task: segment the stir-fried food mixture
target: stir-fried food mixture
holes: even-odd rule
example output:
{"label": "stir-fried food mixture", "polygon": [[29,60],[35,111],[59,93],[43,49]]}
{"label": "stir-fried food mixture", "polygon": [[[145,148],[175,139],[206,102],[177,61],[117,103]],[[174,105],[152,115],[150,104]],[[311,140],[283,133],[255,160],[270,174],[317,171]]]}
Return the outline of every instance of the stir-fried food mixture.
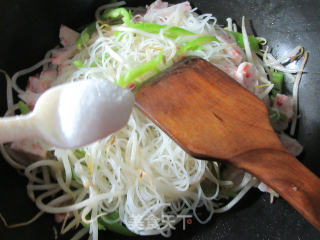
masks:
{"label": "stir-fried food mixture", "polygon": [[[201,223],[208,223],[215,213],[221,213],[230,210],[253,186],[271,194],[271,199],[278,194],[247,172],[212,161],[208,162],[191,157],[138,110],[135,108],[126,126],[108,137],[81,148],[68,150],[55,148],[38,139],[27,139],[0,146],[3,157],[14,167],[22,171],[28,179],[27,192],[40,211],[29,223],[35,220],[44,213],[54,214],[57,222],[61,223],[61,234],[73,229],[79,230],[72,239],[80,239],[89,232],[91,239],[97,240],[99,230],[109,230],[128,235],[154,235],[159,234],[169,237],[177,224],[191,217]],[[133,88],[186,56],[197,56],[203,58],[227,73],[248,90],[264,101],[269,110],[270,120],[280,139],[290,152],[296,156],[302,152],[302,146],[283,131],[289,128],[290,135],[294,134],[298,113],[297,106],[298,86],[307,56],[300,45],[284,56],[277,59],[270,53],[265,39],[248,35],[243,17],[240,31],[229,17],[226,28],[220,27],[212,14],[198,14],[196,8],[192,8],[188,1],[173,5],[158,0],[145,8],[124,8],[124,1],[101,6],[95,13],[96,20],[88,25],[80,33],[62,24],[60,31],[60,45],[48,51],[43,60],[31,67],[15,73],[11,78],[6,74],[8,111],[5,115],[25,114],[32,110],[39,96],[50,87],[68,82],[99,78],[129,89]],[[284,77],[294,82],[293,96],[283,95],[282,88]],[[22,75],[30,76],[25,90],[20,87],[19,80]],[[299,61],[299,69],[288,68],[287,64],[294,61]],[[21,100],[16,104],[12,97],[15,90]]]}

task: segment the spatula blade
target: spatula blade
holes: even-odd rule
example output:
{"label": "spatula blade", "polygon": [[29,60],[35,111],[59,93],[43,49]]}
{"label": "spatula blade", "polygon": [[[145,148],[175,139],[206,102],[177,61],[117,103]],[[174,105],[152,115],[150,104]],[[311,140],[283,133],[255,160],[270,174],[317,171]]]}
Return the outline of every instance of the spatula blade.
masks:
{"label": "spatula blade", "polygon": [[229,159],[241,153],[257,149],[282,147],[269,122],[267,110],[264,103],[244,88],[228,75],[203,59],[197,58],[186,58],[169,69],[146,82],[135,92],[136,106],[158,126],[180,145],[183,149],[196,158]]}

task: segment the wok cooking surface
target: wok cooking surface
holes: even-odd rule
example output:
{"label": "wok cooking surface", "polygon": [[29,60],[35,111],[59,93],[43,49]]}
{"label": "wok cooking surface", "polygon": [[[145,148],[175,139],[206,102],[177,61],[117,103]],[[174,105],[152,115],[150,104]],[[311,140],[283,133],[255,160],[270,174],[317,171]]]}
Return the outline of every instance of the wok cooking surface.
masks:
{"label": "wok cooking surface", "polygon": [[[310,53],[308,62],[300,86],[300,96],[299,100],[301,117],[299,123],[297,136],[305,150],[299,159],[316,174],[320,177],[320,165],[318,147],[320,140],[320,100],[318,96],[320,92],[320,47],[319,43],[320,35],[320,1],[316,0],[301,1],[297,0],[239,0],[221,1],[196,0],[190,2],[203,13],[213,13],[217,18],[219,24],[225,25],[225,19],[232,16],[239,24],[242,16],[246,16],[248,30],[267,39],[274,55],[279,57],[298,45],[302,45]],[[52,48],[59,42],[58,37],[59,26],[62,23],[76,29],[91,21],[95,9],[107,1],[81,0],[57,1],[25,0],[12,0],[10,1],[0,1],[0,68],[7,70],[10,75],[39,61],[48,49]],[[222,240],[226,239],[293,240],[309,240],[320,239],[320,233],[305,220],[290,206],[282,199],[277,199],[273,204],[269,204],[269,196],[252,189],[234,209],[226,213],[214,215],[212,220],[206,225],[198,224],[193,218],[193,223],[186,226],[186,231],[182,231],[182,226],[178,226],[172,238],[178,239],[203,240],[207,239]],[[4,160],[0,159],[0,212],[5,216],[9,223],[15,223],[28,220],[37,213],[37,209],[26,194],[26,179],[18,174]],[[7,229],[0,223],[0,240],[19,239],[55,239],[55,231],[53,215],[45,215],[36,222],[26,227],[14,229]],[[5,113],[6,99],[5,92],[6,88],[5,81],[1,79],[0,86],[1,115]],[[100,239],[129,239],[124,237],[108,232],[100,232]],[[130,6],[143,6],[151,1],[127,1]],[[58,235],[58,239],[71,239],[72,233],[64,236]],[[291,83],[287,83],[287,92],[292,87]],[[148,239],[161,239],[161,237],[151,237]]]}

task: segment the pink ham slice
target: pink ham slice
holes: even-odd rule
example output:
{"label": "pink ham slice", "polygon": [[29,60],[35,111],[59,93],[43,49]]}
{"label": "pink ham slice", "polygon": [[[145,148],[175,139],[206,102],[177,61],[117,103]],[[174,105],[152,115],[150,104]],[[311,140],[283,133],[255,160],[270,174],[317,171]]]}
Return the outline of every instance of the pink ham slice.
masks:
{"label": "pink ham slice", "polygon": [[61,44],[65,47],[68,47],[74,45],[77,38],[78,38],[79,34],[79,33],[64,25],[61,25],[60,30],[59,36]]}

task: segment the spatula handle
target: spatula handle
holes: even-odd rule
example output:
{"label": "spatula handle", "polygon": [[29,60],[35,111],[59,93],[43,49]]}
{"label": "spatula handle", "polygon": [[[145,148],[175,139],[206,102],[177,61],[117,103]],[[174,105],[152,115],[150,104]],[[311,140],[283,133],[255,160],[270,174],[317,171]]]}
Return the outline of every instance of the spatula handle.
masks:
{"label": "spatula handle", "polygon": [[320,179],[295,158],[285,150],[281,151],[277,150],[262,149],[260,150],[254,150],[238,155],[232,159],[232,163],[258,177],[259,179],[277,192],[286,200],[301,214],[320,231]]}
{"label": "spatula handle", "polygon": [[32,120],[32,114],[27,114],[29,115],[21,115],[9,117],[0,118],[0,143],[4,143],[29,137],[36,136],[37,130],[34,125]]}

